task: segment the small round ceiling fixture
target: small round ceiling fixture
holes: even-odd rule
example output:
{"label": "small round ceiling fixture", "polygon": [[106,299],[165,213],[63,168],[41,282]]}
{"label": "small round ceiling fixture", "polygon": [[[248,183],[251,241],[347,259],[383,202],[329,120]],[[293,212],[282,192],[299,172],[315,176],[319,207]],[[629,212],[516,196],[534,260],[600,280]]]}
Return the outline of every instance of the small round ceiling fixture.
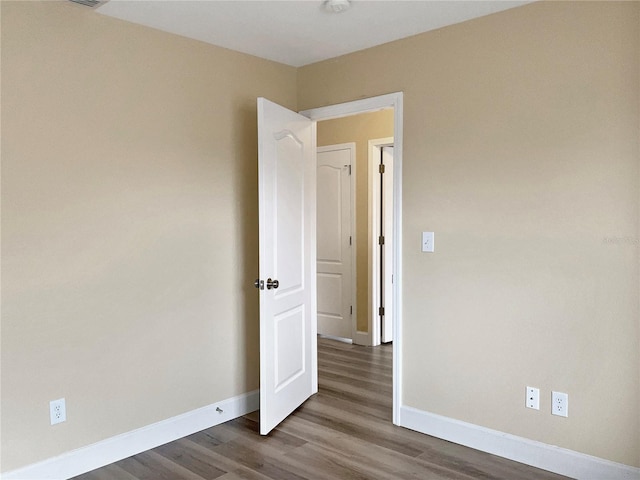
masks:
{"label": "small round ceiling fixture", "polygon": [[351,5],[351,0],[325,0],[323,3],[324,10],[330,13],[341,13],[349,9]]}

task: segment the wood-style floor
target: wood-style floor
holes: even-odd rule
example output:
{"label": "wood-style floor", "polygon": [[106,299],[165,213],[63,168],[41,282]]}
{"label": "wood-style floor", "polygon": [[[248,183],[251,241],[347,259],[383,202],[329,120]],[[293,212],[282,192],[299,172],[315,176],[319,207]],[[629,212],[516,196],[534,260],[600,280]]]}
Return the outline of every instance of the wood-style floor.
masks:
{"label": "wood-style floor", "polygon": [[76,480],[217,480],[362,479],[411,479],[434,480],[446,479],[545,480],[566,478],[392,425],[391,345],[372,348],[356,346],[319,338],[318,351],[319,375],[319,392],[267,436],[259,436],[259,416],[254,413],[200,432],[77,477]]}

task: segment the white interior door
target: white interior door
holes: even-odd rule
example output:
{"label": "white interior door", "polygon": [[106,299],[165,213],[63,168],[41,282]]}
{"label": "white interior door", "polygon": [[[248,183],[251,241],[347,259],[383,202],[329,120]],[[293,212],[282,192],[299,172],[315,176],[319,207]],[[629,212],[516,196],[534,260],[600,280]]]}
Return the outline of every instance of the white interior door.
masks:
{"label": "white interior door", "polygon": [[256,285],[260,288],[260,430],[263,435],[268,433],[311,395],[317,392],[316,295],[316,219],[315,206],[316,198],[315,179],[316,137],[315,122],[260,97],[258,103],[259,229],[260,278]]}
{"label": "white interior door", "polygon": [[346,144],[318,148],[317,159],[317,308],[318,334],[349,339],[353,338],[353,330],[352,271],[352,252],[354,248],[352,236],[352,164],[355,157],[355,144]]}

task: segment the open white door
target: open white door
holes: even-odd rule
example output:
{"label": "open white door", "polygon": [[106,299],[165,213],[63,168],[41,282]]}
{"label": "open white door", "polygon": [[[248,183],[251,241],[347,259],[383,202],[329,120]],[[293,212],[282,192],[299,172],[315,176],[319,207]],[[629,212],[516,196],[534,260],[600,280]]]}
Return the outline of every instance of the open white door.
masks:
{"label": "open white door", "polygon": [[316,127],[314,121],[260,97],[258,103],[259,229],[260,278],[256,285],[260,290],[260,434],[267,434],[317,390],[316,295],[316,164]]}

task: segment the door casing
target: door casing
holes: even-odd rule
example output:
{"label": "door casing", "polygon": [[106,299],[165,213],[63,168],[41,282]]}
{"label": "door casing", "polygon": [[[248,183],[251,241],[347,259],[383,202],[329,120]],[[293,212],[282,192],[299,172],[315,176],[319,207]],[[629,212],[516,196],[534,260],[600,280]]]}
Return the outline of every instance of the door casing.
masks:
{"label": "door casing", "polygon": [[[385,223],[389,216],[393,219],[393,201],[389,199],[389,192],[393,193],[393,160],[384,175],[385,192],[381,192],[379,166],[382,151],[384,147],[393,147],[394,141],[393,136],[379,139],[372,139],[368,141],[368,169],[369,173],[368,186],[369,234],[369,306],[370,310],[369,327],[369,345],[375,346],[380,345],[384,328],[383,323],[378,311],[380,304],[385,306],[385,319],[393,319],[393,287],[392,283],[393,269],[389,269],[389,264],[393,265],[393,254],[387,259],[387,251],[393,252],[393,235],[386,234],[393,227],[385,224],[385,254],[384,266],[381,265],[378,238],[380,231],[380,205],[384,202],[385,209],[390,207],[391,211],[385,212]],[[381,269],[384,275],[384,294],[379,285],[381,274]],[[385,342],[391,341],[388,338]]]}
{"label": "door casing", "polygon": [[402,163],[403,153],[403,92],[398,92],[334,105],[304,110],[299,113],[315,121],[327,120],[392,108],[394,109],[394,184],[393,207],[394,218],[392,235],[393,239],[394,280],[393,289],[393,337],[394,341],[393,352],[393,423],[400,426],[400,407],[402,403],[402,305],[400,300],[402,296]]}

